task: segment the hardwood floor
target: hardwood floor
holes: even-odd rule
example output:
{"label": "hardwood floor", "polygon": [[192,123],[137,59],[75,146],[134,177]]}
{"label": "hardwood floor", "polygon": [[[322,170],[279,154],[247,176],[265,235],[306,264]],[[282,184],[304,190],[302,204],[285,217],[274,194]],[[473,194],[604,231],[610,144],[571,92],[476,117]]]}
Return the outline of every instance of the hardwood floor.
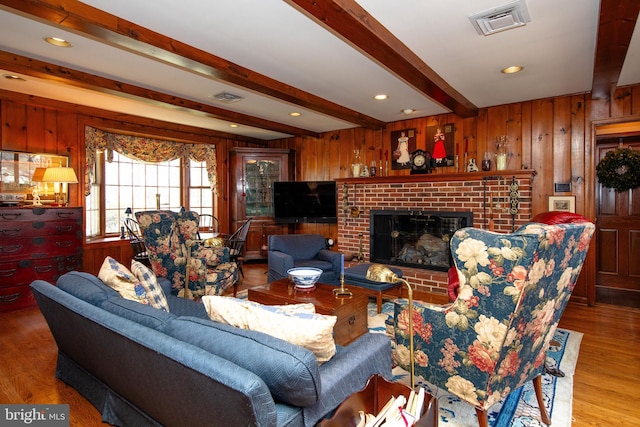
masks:
{"label": "hardwood floor", "polygon": [[[572,427],[598,426],[603,427],[630,427],[640,425],[640,405],[636,402],[640,391],[640,309],[601,305],[592,307],[570,304],[561,320],[560,327],[584,333],[574,379],[573,422]],[[57,380],[54,376],[57,349],[45,321],[37,307],[8,313],[0,313],[0,335],[2,339],[2,350],[0,354],[0,403],[70,403],[71,426],[86,427],[102,425],[99,412],[72,388]],[[240,289],[266,283],[265,264],[248,263],[244,265],[245,278]]]}

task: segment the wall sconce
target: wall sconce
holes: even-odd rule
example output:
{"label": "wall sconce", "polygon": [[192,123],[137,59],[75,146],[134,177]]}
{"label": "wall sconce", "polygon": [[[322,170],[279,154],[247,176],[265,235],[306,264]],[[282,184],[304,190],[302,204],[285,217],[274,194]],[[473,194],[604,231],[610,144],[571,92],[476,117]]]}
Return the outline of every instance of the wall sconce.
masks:
{"label": "wall sconce", "polygon": [[380,264],[371,264],[367,271],[366,275],[366,279],[376,282],[396,283],[401,282],[407,287],[408,293],[409,328],[410,350],[410,374],[411,388],[414,389],[415,385],[415,369],[414,364],[415,360],[414,347],[413,309],[413,302],[412,289],[407,280],[399,277],[389,268],[387,266]]}
{"label": "wall sconce", "polygon": [[78,180],[74,170],[70,167],[50,167],[45,170],[41,182],[49,182],[54,183],[55,187],[56,201],[56,206],[67,206],[68,202],[68,193],[67,191],[69,183],[78,183]]}

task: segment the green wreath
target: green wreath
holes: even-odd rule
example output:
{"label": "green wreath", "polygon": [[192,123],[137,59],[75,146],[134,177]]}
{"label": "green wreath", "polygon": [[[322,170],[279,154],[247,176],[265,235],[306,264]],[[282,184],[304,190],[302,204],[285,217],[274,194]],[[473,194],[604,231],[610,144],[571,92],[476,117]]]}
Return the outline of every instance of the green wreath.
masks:
{"label": "green wreath", "polygon": [[596,167],[596,174],[598,179],[603,186],[614,189],[618,192],[623,192],[640,186],[640,152],[634,150],[630,148],[619,148],[608,152]]}

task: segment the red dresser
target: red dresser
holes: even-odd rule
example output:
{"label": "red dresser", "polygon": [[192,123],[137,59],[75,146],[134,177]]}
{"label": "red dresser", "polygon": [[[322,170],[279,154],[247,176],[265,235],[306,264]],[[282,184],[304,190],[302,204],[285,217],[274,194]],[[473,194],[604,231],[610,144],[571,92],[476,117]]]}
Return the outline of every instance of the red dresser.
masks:
{"label": "red dresser", "polygon": [[35,301],[30,291],[29,284],[37,278],[54,284],[59,276],[69,271],[82,269],[82,239],[83,233],[82,224],[83,216],[81,207],[66,208],[60,207],[31,207],[29,208],[0,208],[0,311],[6,311],[35,305]]}

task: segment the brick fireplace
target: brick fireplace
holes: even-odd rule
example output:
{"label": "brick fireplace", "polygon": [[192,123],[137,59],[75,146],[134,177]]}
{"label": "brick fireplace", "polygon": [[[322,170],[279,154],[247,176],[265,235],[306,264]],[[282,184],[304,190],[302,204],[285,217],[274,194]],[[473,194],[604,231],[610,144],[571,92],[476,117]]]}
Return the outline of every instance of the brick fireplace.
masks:
{"label": "brick fireplace", "polygon": [[[495,231],[507,233],[529,221],[531,217],[531,182],[535,173],[529,170],[519,171],[503,171],[500,175],[490,172],[451,174],[412,175],[362,178],[336,178],[338,186],[338,222],[337,249],[354,258],[347,265],[352,265],[358,262],[370,262],[371,235],[370,230],[371,211],[389,211],[472,212],[473,227],[486,228],[493,222]],[[446,294],[447,272],[402,266],[403,275],[417,291]],[[510,210],[513,206],[518,209],[513,216]],[[517,193],[513,193],[513,184],[517,184]],[[514,195],[518,204],[513,204]]]}

